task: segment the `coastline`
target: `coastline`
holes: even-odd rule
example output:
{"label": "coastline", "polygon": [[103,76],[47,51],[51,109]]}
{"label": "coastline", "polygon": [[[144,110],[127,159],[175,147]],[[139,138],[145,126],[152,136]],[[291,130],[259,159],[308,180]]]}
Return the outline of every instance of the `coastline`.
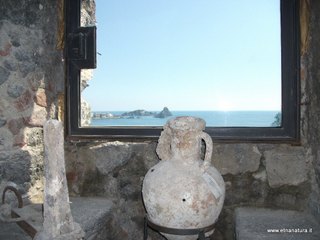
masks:
{"label": "coastline", "polygon": [[[190,116],[199,117],[205,120],[207,128],[208,127],[275,127],[280,126],[281,123],[273,125],[279,112],[280,111],[171,111],[172,116],[168,116],[161,118],[157,118],[152,114],[140,115],[122,115],[126,111],[98,111],[92,112],[92,116],[91,126],[163,126],[169,119],[173,117],[184,116]],[[155,111],[151,111],[154,113]]]}

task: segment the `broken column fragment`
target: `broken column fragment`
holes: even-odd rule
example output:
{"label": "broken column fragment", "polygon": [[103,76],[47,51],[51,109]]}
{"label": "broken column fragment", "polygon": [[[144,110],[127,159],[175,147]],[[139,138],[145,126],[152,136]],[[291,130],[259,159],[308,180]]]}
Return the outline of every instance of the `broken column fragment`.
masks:
{"label": "broken column fragment", "polygon": [[84,233],[79,224],[74,222],[71,214],[65,170],[64,147],[63,127],[61,122],[54,120],[49,120],[44,125],[44,141],[45,153],[44,164],[45,176],[44,199],[44,216],[43,229],[35,237],[36,240],[74,240],[83,239]]}

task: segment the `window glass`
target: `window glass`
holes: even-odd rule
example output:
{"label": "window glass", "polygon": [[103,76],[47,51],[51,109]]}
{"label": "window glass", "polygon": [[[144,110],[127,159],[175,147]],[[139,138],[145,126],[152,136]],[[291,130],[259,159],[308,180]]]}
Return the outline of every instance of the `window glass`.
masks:
{"label": "window glass", "polygon": [[97,25],[97,70],[81,69],[81,126],[162,126],[170,117],[189,115],[203,118],[209,127],[274,127],[281,126],[281,57],[280,0],[199,0],[164,0],[160,1],[144,0],[96,0],[96,20],[92,14],[94,1],[82,1],[81,26]]}

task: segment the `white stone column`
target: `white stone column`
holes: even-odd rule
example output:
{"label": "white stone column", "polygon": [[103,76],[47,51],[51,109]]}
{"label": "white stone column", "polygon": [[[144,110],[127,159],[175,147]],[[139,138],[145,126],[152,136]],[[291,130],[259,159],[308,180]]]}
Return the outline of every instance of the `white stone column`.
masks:
{"label": "white stone column", "polygon": [[44,126],[44,145],[45,149],[44,166],[45,175],[44,198],[44,219],[42,231],[37,234],[35,238],[37,240],[74,240],[83,239],[84,233],[79,225],[73,221],[73,218],[71,214],[65,169],[64,148],[64,140],[63,127],[62,123],[56,120],[48,120]]}

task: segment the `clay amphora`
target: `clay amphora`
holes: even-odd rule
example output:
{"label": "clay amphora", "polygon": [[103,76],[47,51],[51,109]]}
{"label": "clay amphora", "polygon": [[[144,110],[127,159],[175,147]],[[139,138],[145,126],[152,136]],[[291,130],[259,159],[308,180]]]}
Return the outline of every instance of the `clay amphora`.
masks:
{"label": "clay amphora", "polygon": [[[148,171],[143,181],[142,192],[144,203],[149,220],[155,224],[166,227],[181,229],[190,229],[207,227],[215,223],[221,211],[223,205],[225,194],[225,185],[222,177],[218,171],[211,165],[212,149],[212,142],[211,137],[206,133],[202,131],[205,129],[205,121],[199,118],[191,117],[178,117],[168,121],[163,130],[159,139],[156,151],[161,161]],[[184,236],[162,233],[168,240],[196,240],[198,235]],[[201,159],[201,155],[202,145],[205,150],[204,159]]]}

